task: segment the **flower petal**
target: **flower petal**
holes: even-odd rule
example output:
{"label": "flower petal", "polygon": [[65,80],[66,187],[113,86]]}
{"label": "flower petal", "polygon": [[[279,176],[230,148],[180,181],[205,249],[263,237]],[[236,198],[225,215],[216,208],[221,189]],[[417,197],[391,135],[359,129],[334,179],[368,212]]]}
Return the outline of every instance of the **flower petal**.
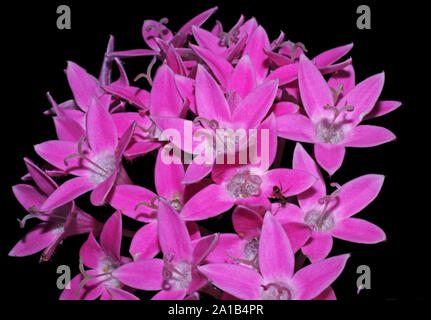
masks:
{"label": "flower petal", "polygon": [[351,129],[348,135],[343,142],[343,145],[350,147],[371,147],[379,145],[396,139],[396,136],[390,131],[382,127],[370,125],[360,125]]}
{"label": "flower petal", "polygon": [[20,240],[16,244],[8,254],[10,256],[21,257],[31,255],[40,251],[44,249],[54,242],[58,236],[52,224],[46,223],[40,223],[31,230]]}
{"label": "flower petal", "polygon": [[106,221],[103,227],[100,237],[100,241],[101,245],[107,254],[116,259],[120,260],[120,254],[122,234],[122,222],[121,213],[117,211]]}
{"label": "flower petal", "polygon": [[277,122],[277,130],[278,136],[287,139],[295,141],[306,142],[311,143],[315,141],[315,127],[313,123],[306,117],[302,115],[296,114],[286,114],[276,118]]}
{"label": "flower petal", "polygon": [[166,199],[170,200],[175,196],[181,196],[184,192],[184,186],[181,182],[184,176],[184,168],[182,163],[177,164],[173,162],[169,164],[165,164],[163,159],[162,154],[166,150],[163,148],[161,148],[158,153],[155,166],[155,186],[158,194]]}
{"label": "flower petal", "polygon": [[394,110],[401,106],[402,103],[397,101],[378,101],[371,111],[364,117],[364,120],[367,120],[373,118],[379,117],[393,111]]}
{"label": "flower petal", "polygon": [[377,226],[367,221],[362,219],[352,218],[348,218],[338,222],[333,230],[331,230],[331,234],[335,237],[341,239],[352,242],[370,244],[377,243],[386,240],[386,236],[383,230]]}
{"label": "flower petal", "polygon": [[241,237],[249,239],[260,235],[260,230],[262,226],[263,220],[262,216],[261,216],[256,212],[250,208],[246,207],[247,206],[238,205],[235,209],[232,214],[232,220],[234,229],[237,234]]}
{"label": "flower petal", "polygon": [[112,275],[117,279],[126,285],[136,289],[147,290],[161,290],[163,281],[162,272],[164,265],[162,259],[148,259],[129,263],[123,265],[113,271]]}
{"label": "flower petal", "polygon": [[269,50],[270,45],[267,33],[262,26],[258,26],[248,40],[245,48],[243,54],[244,55],[248,54],[252,63],[253,63],[256,73],[256,78],[258,83],[261,83],[265,78],[267,74],[269,67],[268,58],[264,51],[265,48]]}
{"label": "flower petal", "polygon": [[203,266],[199,266],[198,270],[208,277],[209,281],[220,289],[229,293],[240,299],[247,300],[256,300],[260,298],[259,288],[262,281],[261,276],[255,271],[249,268],[238,265],[228,264],[208,264]]}
{"label": "flower petal", "polygon": [[248,55],[244,55],[239,61],[234,70],[229,81],[228,88],[227,88],[229,92],[235,91],[238,94],[243,98],[245,97],[256,87],[257,83],[255,71],[250,59]]}
{"label": "flower petal", "polygon": [[129,251],[136,261],[137,260],[150,259],[154,257],[158,254],[160,250],[158,240],[158,229],[157,222],[155,221],[145,225],[138,230],[133,237],[130,247]]}
{"label": "flower petal", "polygon": [[297,291],[294,298],[297,300],[309,300],[315,298],[331,285],[341,273],[350,255],[349,254],[345,254],[326,259],[307,266],[299,270],[292,279]]}
{"label": "flower petal", "polygon": [[83,263],[88,267],[92,269],[96,269],[99,267],[99,263],[102,258],[106,256],[105,252],[99,244],[94,237],[93,233],[90,233],[87,239],[84,243],[80,249],[79,254],[82,259]]}
{"label": "flower petal", "polygon": [[331,176],[340,168],[343,161],[344,160],[345,150],[344,146],[333,144],[328,144],[316,143],[314,146],[314,151],[315,157],[319,165]]}
{"label": "flower petal", "polygon": [[263,195],[267,197],[274,197],[273,190],[273,186],[278,186],[285,197],[289,197],[303,192],[312,186],[316,180],[314,176],[307,172],[300,170],[280,168],[277,169],[269,170],[262,178],[261,190]]}
{"label": "flower petal", "polygon": [[313,233],[309,240],[302,248],[302,252],[313,262],[318,261],[326,257],[330,252],[333,246],[333,242],[331,234],[326,232],[313,232]]}

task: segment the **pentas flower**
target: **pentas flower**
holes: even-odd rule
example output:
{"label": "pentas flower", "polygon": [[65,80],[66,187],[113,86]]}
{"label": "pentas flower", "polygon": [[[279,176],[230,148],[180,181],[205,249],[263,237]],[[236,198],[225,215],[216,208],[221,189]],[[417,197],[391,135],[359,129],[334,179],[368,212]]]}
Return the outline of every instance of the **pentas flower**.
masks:
{"label": "pentas flower", "polygon": [[284,209],[286,221],[304,223],[310,226],[312,233],[310,240],[302,247],[302,251],[312,261],[317,261],[327,256],[331,250],[333,244],[332,237],[358,243],[372,244],[386,240],[386,235],[378,226],[364,220],[350,217],[361,211],[376,198],[383,184],[384,175],[368,174],[352,180],[343,185],[333,184],[337,189],[329,195],[326,194],[326,187],[322,176],[316,164],[298,142],[295,149],[293,160],[293,168],[309,172],[319,178],[310,189],[297,196],[300,208],[292,204]]}
{"label": "pentas flower", "polygon": [[294,272],[295,261],[290,242],[283,228],[271,213],[267,212],[265,215],[259,245],[259,268],[260,272],[240,265],[221,263],[208,264],[198,267],[198,270],[204,274],[212,284],[238,298],[245,300],[309,300],[316,297],[329,287],[329,286],[341,273],[350,255],[346,254],[333,257],[313,263]]}
{"label": "pentas flower", "polygon": [[[224,262],[233,263],[237,263],[254,268],[258,270],[259,253],[258,249],[260,240],[263,221],[263,215],[266,211],[264,206],[248,206],[238,205],[232,213],[232,222],[236,233],[226,233],[220,234],[218,244],[206,259],[207,262],[214,263]],[[304,245],[311,235],[311,231],[309,227],[302,223],[297,223],[285,222],[282,226],[288,237],[294,253]],[[281,215],[274,216],[277,220]]]}
{"label": "pentas flower", "polygon": [[60,206],[91,190],[91,202],[95,205],[102,205],[117,179],[129,180],[121,164],[122,155],[129,142],[136,124],[132,124],[118,141],[117,130],[108,111],[98,104],[98,100],[94,99],[86,115],[86,136],[81,138],[79,142],[53,140],[35,146],[36,152],[44,159],[54,166],[68,173],[79,177],[68,180],[64,183],[51,194],[39,210],[49,210]]}
{"label": "pentas flower", "polygon": [[19,257],[31,255],[43,250],[40,260],[48,261],[58,245],[69,236],[91,232],[98,234],[101,228],[101,224],[91,216],[80,209],[72,202],[67,203],[53,210],[40,211],[45,200],[59,187],[48,175],[27,158],[24,158],[25,164],[33,181],[37,187],[26,184],[19,184],[12,187],[13,193],[22,206],[30,213],[21,220],[17,219],[23,229],[26,221],[35,217],[42,222],[38,224],[23,237],[12,249],[9,253],[10,256],[15,256]]}
{"label": "pentas flower", "polygon": [[182,300],[187,294],[192,294],[205,285],[207,281],[196,269],[217,243],[218,235],[216,234],[205,237],[192,244],[188,231],[184,222],[175,210],[163,200],[160,199],[158,209],[158,236],[160,245],[163,255],[163,259],[145,259],[130,263],[123,266],[114,271],[113,275],[121,281],[131,287],[151,291],[160,291],[152,298],[156,300]]}
{"label": "pentas flower", "polygon": [[284,115],[277,119],[278,133],[280,137],[297,141],[314,143],[314,151],[317,161],[321,167],[331,175],[337,171],[343,162],[346,147],[371,147],[394,140],[395,136],[392,132],[382,127],[367,125],[359,125],[365,115],[369,113],[375,105],[382,89],[384,80],[384,73],[372,76],[358,84],[336,103],[334,101],[334,95],[317,67],[305,56],[301,55],[299,66],[299,87],[303,105],[308,117],[296,114]]}
{"label": "pentas flower", "polygon": [[[181,213],[185,220],[201,220],[216,216],[230,209],[236,204],[259,204],[269,205],[269,198],[273,197],[273,191],[275,186],[281,187],[282,192],[285,197],[293,196],[307,190],[314,182],[316,178],[305,171],[281,168],[268,170],[274,160],[275,154],[277,147],[277,140],[275,136],[275,118],[271,116],[262,123],[262,127],[266,128],[269,132],[269,145],[267,150],[269,159],[268,163],[260,163],[260,166],[254,164],[240,165],[220,165],[215,167],[212,173],[212,178],[215,183],[208,186],[196,193],[185,205]],[[207,205],[211,202],[211,206]]]}
{"label": "pentas flower", "polygon": [[[73,300],[78,299],[93,300],[99,297],[103,300],[140,300],[130,292],[132,290],[126,287],[114,274],[119,267],[130,262],[130,258],[120,256],[120,252],[122,235],[122,227],[121,214],[117,211],[104,224],[100,237],[100,245],[95,239],[93,233],[90,233],[87,240],[80,249],[80,274],[74,277],[69,284],[70,288],[64,289],[60,297],[61,300]],[[83,267],[86,266],[91,269],[87,270]]]}

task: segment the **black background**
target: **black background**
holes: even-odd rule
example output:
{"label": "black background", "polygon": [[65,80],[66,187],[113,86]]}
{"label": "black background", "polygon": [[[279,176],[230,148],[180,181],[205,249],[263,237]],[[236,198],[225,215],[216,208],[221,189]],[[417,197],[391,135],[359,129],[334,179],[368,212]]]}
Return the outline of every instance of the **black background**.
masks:
{"label": "black background", "polygon": [[[146,47],[141,35],[141,26],[144,19],[170,18],[168,26],[173,32],[195,15],[218,4],[219,9],[203,27],[211,28],[217,18],[228,30],[243,13],[248,18],[252,16],[266,29],[271,40],[275,39],[281,30],[285,31],[288,39],[305,43],[311,57],[329,48],[354,42],[354,47],[351,53],[358,81],[385,70],[386,80],[381,99],[402,101],[404,105],[394,112],[368,122],[391,129],[397,136],[396,141],[378,147],[362,149],[348,149],[342,168],[331,179],[342,184],[363,174],[377,173],[386,175],[385,184],[377,199],[358,215],[378,225],[386,232],[388,241],[374,245],[361,245],[335,240],[332,254],[352,252],[345,270],[333,286],[339,300],[373,300],[424,299],[427,294],[429,241],[430,225],[426,222],[430,213],[429,198],[429,127],[429,83],[425,82],[429,60],[429,52],[426,48],[428,30],[423,15],[425,9],[411,5],[387,5],[382,1],[339,1],[309,2],[277,1],[241,2],[201,1],[197,2],[137,1],[125,1],[111,3],[107,1],[64,1],[59,2],[21,3],[2,9],[2,95],[2,208],[2,233],[1,249],[3,290],[7,290],[9,300],[32,301],[50,301],[58,298],[60,291],[56,288],[57,266],[63,264],[70,265],[75,275],[78,271],[78,251],[86,236],[79,236],[65,241],[49,262],[38,264],[39,255],[22,258],[7,257],[8,252],[29,228],[21,231],[15,219],[25,216],[25,211],[14,198],[11,186],[20,182],[20,177],[26,172],[22,157],[31,157],[38,165],[42,163],[33,150],[33,145],[56,137],[52,120],[41,113],[50,106],[44,95],[48,90],[59,103],[72,97],[64,72],[67,59],[76,62],[92,74],[98,76],[109,34],[115,35],[115,49],[120,50]],[[153,159],[137,160],[130,165],[135,183],[152,188]],[[356,295],[356,267],[365,264],[371,267],[371,288]],[[72,13],[71,30],[57,30],[56,25],[56,7],[61,4],[69,5]],[[362,3],[371,7],[371,30],[358,30],[356,26],[356,9]],[[131,79],[139,73],[145,71],[150,58],[125,59],[125,67]],[[103,221],[114,211],[108,207],[87,210]],[[294,143],[287,143],[283,165],[290,167]]]}

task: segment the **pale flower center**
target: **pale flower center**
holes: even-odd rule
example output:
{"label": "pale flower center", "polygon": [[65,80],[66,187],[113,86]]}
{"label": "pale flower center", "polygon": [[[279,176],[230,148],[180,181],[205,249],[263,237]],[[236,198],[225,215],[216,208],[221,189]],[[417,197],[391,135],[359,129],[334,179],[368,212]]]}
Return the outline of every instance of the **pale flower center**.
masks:
{"label": "pale flower center", "polygon": [[262,181],[261,176],[251,174],[249,171],[245,171],[235,174],[231,179],[226,186],[227,190],[233,197],[238,198],[245,198],[254,196],[258,196],[260,193],[260,188]]}
{"label": "pale flower center", "polygon": [[261,296],[262,300],[291,300],[293,296],[293,294],[292,289],[287,286],[286,284],[280,282],[278,283],[270,283],[265,285],[261,285]]}
{"label": "pale flower center", "polygon": [[331,230],[334,226],[334,220],[331,213],[329,213],[323,214],[322,211],[318,210],[310,210],[304,217],[304,222],[311,227],[314,231],[318,231],[323,232]]}
{"label": "pale flower center", "polygon": [[86,164],[90,170],[90,180],[96,184],[100,184],[112,175],[116,169],[116,159],[114,154],[108,151],[105,151],[95,156],[92,160],[96,165],[90,162]]}
{"label": "pale flower center", "polygon": [[176,290],[180,290],[187,289],[192,280],[192,266],[189,262],[185,261],[177,261],[173,262],[173,254],[167,253],[163,256],[164,266],[162,271],[163,281],[163,289],[166,290],[173,288]]}

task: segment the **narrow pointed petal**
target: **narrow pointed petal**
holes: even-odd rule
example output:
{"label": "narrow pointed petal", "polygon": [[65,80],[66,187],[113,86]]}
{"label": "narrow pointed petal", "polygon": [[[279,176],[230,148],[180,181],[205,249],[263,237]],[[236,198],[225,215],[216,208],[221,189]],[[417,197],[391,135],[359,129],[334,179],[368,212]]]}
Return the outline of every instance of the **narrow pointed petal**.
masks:
{"label": "narrow pointed petal", "polygon": [[185,205],[182,210],[181,214],[185,220],[193,220],[191,221],[208,219],[208,218],[216,216],[230,209],[234,204],[233,198],[229,196],[227,192],[223,186],[214,184],[211,184],[194,195]]}
{"label": "narrow pointed petal", "polygon": [[183,184],[188,184],[195,183],[200,181],[208,175],[210,174],[213,168],[213,164],[209,164],[205,163],[201,164],[197,164],[196,162],[192,162],[187,168],[182,181]]}
{"label": "narrow pointed petal", "polygon": [[165,164],[162,155],[163,152],[165,152],[163,148],[161,148],[158,153],[156,162],[155,167],[155,184],[157,192],[159,195],[169,200],[176,196],[182,195],[184,192],[184,186],[181,182],[184,176],[184,168],[182,163],[177,164],[173,162],[169,164]]}
{"label": "narrow pointed petal", "polygon": [[347,218],[359,212],[375,199],[381,190],[384,180],[384,176],[375,174],[367,174],[350,181],[343,185],[337,197],[339,201],[339,204],[336,209],[335,212],[337,219]]}
{"label": "narrow pointed petal", "polygon": [[110,201],[110,205],[119,211],[128,216],[139,221],[146,222],[152,222],[155,218],[155,209],[144,205],[136,206],[140,203],[145,202],[150,204],[152,200],[158,196],[154,192],[142,187],[134,185],[117,185],[113,191],[111,196],[109,200]]}
{"label": "narrow pointed petal", "polygon": [[298,200],[301,207],[305,209],[317,204],[320,198],[326,195],[326,188],[324,180],[322,175],[316,163],[315,162],[302,146],[301,144],[297,143],[294,151],[293,160],[293,164],[292,168],[308,172],[312,175],[318,179],[309,189],[302,193],[298,195]]}
{"label": "narrow pointed petal", "polygon": [[198,115],[209,120],[216,120],[220,122],[230,122],[231,115],[229,106],[227,103],[223,93],[219,86],[206,70],[202,66],[198,65],[196,80],[196,103]]}
{"label": "narrow pointed petal", "polygon": [[263,195],[267,197],[273,197],[273,187],[278,186],[282,192],[285,197],[289,197],[303,192],[309,188],[315,183],[316,179],[314,176],[307,172],[301,170],[287,169],[283,168],[279,168],[268,171],[262,178],[261,190]]}
{"label": "narrow pointed petal", "polygon": [[105,53],[105,55],[99,75],[99,82],[104,85],[108,85],[111,81],[112,65],[113,58],[109,55],[113,52],[114,48],[114,36],[110,35]]}
{"label": "narrow pointed petal", "polygon": [[294,253],[300,249],[307,241],[310,237],[312,233],[311,229],[306,225],[302,223],[293,222],[289,222],[289,223],[282,224],[282,226],[286,233],[289,239],[292,249]]}
{"label": "narrow pointed petal", "polygon": [[318,164],[331,176],[340,168],[342,163],[344,159],[345,151],[345,147],[340,145],[330,144],[324,144],[318,143],[314,145],[314,154]]}
{"label": "narrow pointed petal", "polygon": [[314,124],[310,120],[310,119],[302,115],[296,114],[286,114],[281,116],[277,117],[277,128],[278,136],[290,140],[311,143],[315,142],[315,128]]}
{"label": "narrow pointed petal", "polygon": [[326,81],[318,69],[305,55],[301,55],[299,64],[298,73],[299,87],[304,108],[307,114],[312,121],[317,120],[321,114],[325,105],[334,105],[333,95]]}
{"label": "narrow pointed petal", "polygon": [[297,272],[292,279],[297,291],[294,298],[297,300],[309,300],[314,298],[324,291],[328,287],[332,284],[341,273],[349,257],[348,253],[326,259],[307,266]]}
{"label": "narrow pointed petal", "polygon": [[199,46],[205,48],[218,55],[222,55],[226,49],[226,47],[219,45],[220,41],[219,37],[204,29],[196,27],[192,27],[192,29],[193,35],[195,39]]}
{"label": "narrow pointed petal", "polygon": [[79,251],[79,255],[82,259],[84,264],[88,267],[92,269],[97,269],[99,266],[100,260],[104,258],[106,255],[104,251],[94,237],[93,233],[90,233],[87,239],[82,246]]}
{"label": "narrow pointed petal", "polygon": [[[60,296],[59,300],[94,300],[98,298],[106,290],[102,282],[96,278],[89,281],[84,286],[76,297],[80,283],[84,280],[84,276],[81,274],[77,274],[70,282],[70,287],[63,290]],[[96,271],[90,270],[87,273],[90,275],[94,275]]]}
{"label": "narrow pointed petal", "polygon": [[58,235],[52,225],[48,223],[40,223],[26,234],[21,240],[19,240],[9,253],[9,256],[21,257],[31,255],[40,251],[44,249],[54,242]]}
{"label": "narrow pointed petal", "polygon": [[255,72],[254,67],[248,55],[244,55],[239,61],[235,68],[229,81],[228,90],[229,92],[234,91],[238,94],[243,98],[255,88],[257,84],[256,76]]}
{"label": "narrow pointed petal", "polygon": [[150,93],[144,89],[137,87],[133,86],[129,86],[114,84],[112,84],[107,86],[103,86],[103,89],[109,93],[120,98],[137,107],[144,110],[148,109],[150,105]]}
{"label": "narrow pointed petal", "polygon": [[278,68],[273,71],[268,75],[267,80],[271,80],[278,79],[279,81],[279,86],[285,85],[294,81],[298,79],[298,64],[294,63],[295,64],[291,64],[283,66]]}
{"label": "narrow pointed petal", "polygon": [[205,48],[199,47],[191,44],[190,46],[193,50],[208,66],[214,75],[224,88],[227,88],[229,80],[233,71],[232,65],[222,57],[216,54]]}
{"label": "narrow pointed petal", "polygon": [[360,125],[353,128],[349,131],[348,135],[343,142],[344,145],[348,147],[360,147],[358,148],[367,147],[371,147],[386,143],[394,140],[396,137],[391,131],[382,127],[371,125]]}
{"label": "narrow pointed petal", "polygon": [[58,186],[46,173],[33,163],[30,159],[24,157],[24,161],[27,169],[33,180],[42,192],[43,191],[46,195],[50,195]]}
{"label": "narrow pointed petal", "polygon": [[331,234],[326,232],[313,232],[312,236],[306,244],[302,248],[302,252],[313,262],[321,260],[325,258],[330,252],[333,246],[333,242]]}
{"label": "narrow pointed petal", "polygon": [[159,200],[158,219],[158,231],[160,246],[163,253],[170,253],[176,261],[182,260],[190,262],[192,261],[192,248],[189,234],[183,220],[177,212],[163,200]]}
{"label": "narrow pointed petal", "polygon": [[145,225],[137,231],[132,240],[129,251],[136,261],[137,260],[150,259],[156,256],[160,250],[158,240],[158,229],[157,222],[153,222]]}
{"label": "narrow pointed petal", "polygon": [[371,111],[364,117],[364,120],[366,120],[374,118],[379,117],[393,111],[394,110],[401,106],[401,102],[395,101],[378,101]]}
{"label": "narrow pointed petal", "polygon": [[346,45],[337,47],[323,52],[312,59],[317,67],[321,67],[330,65],[338,60],[344,56],[352,49],[353,45],[353,43],[351,43]]}
{"label": "narrow pointed petal", "polygon": [[99,87],[99,84],[96,78],[86,72],[86,70],[81,67],[73,62],[69,61],[68,62],[66,73],[67,78],[77,104],[83,111],[87,111],[92,100],[95,96],[97,98],[103,94],[103,93]]}
{"label": "narrow pointed petal", "polygon": [[197,114],[194,91],[194,80],[190,78],[186,77],[176,74],[175,76],[175,80],[177,88],[179,93],[183,99],[188,101],[190,110],[194,113]]}
{"label": "narrow pointed petal", "polygon": [[255,271],[247,267],[231,264],[208,264],[203,266],[199,266],[198,270],[206,276],[210,282],[222,290],[231,294],[240,299],[247,300],[258,300],[260,297],[259,289],[262,282],[261,276]]}
{"label": "narrow pointed petal", "polygon": [[191,33],[191,27],[193,26],[200,27],[215,11],[219,8],[216,6],[203,12],[196,16],[190,20],[184,25],[179,29],[178,33],[189,34]]}
{"label": "narrow pointed petal", "polygon": [[111,116],[107,110],[103,108],[97,99],[93,99],[91,104],[87,113],[86,124],[87,138],[92,150],[96,153],[102,152],[108,150],[114,150],[117,144],[118,139],[116,126]]}
{"label": "narrow pointed petal", "polygon": [[65,204],[75,199],[81,195],[95,188],[97,186],[86,177],[78,177],[66,181],[48,197],[41,207],[40,210],[44,211],[56,208]]}
{"label": "narrow pointed petal", "polygon": [[63,117],[55,117],[53,118],[56,130],[57,136],[60,140],[78,142],[80,138],[85,136],[84,129],[75,121],[69,118]]}
{"label": "narrow pointed petal", "polygon": [[259,265],[260,271],[265,281],[274,282],[281,279],[291,278],[293,274],[295,262],[294,255],[289,239],[282,226],[271,213],[267,212],[265,215],[263,223],[262,231],[259,242]]}
{"label": "narrow pointed petal", "polygon": [[186,289],[182,290],[177,290],[172,289],[168,290],[162,290],[157,293],[151,300],[181,300],[185,297],[186,293]]}
{"label": "narrow pointed petal", "polygon": [[268,58],[264,51],[265,48],[269,50],[270,45],[267,33],[266,32],[263,27],[259,26],[257,28],[249,38],[246,46],[244,50],[243,55],[248,54],[250,59],[253,64],[256,71],[256,78],[258,83],[261,83],[265,78],[267,74],[269,67]]}
{"label": "narrow pointed petal", "polygon": [[158,259],[149,259],[125,264],[116,269],[113,273],[113,276],[124,284],[133,288],[144,290],[161,290],[163,281],[162,272],[164,264],[162,260]]}
{"label": "narrow pointed petal", "polygon": [[218,242],[219,236],[218,232],[214,234],[210,235],[199,239],[195,245],[193,251],[193,264],[195,265],[199,265],[214,249]]}
{"label": "narrow pointed petal", "polygon": [[386,239],[386,236],[383,230],[377,226],[365,220],[356,218],[348,218],[338,222],[333,230],[331,230],[331,234],[335,237],[344,240],[352,242],[368,244],[372,244],[387,240]]}
{"label": "narrow pointed petal", "polygon": [[245,97],[234,110],[232,117],[232,121],[240,125],[245,128],[256,128],[260,124],[267,114],[273,104],[274,100],[277,90],[278,85],[278,81],[269,81],[265,82],[256,88]]}
{"label": "narrow pointed petal", "polygon": [[47,196],[43,194],[33,186],[26,184],[19,184],[12,187],[12,190],[16,198],[21,205],[27,210],[35,205],[39,209],[45,201]]}
{"label": "narrow pointed petal", "polygon": [[343,106],[347,105],[355,107],[353,111],[345,114],[345,118],[344,118],[348,125],[352,127],[357,125],[374,107],[383,88],[384,81],[385,77],[383,72],[367,78],[358,84],[341,99],[337,104],[337,106]]}
{"label": "narrow pointed petal", "polygon": [[122,232],[122,222],[121,213],[117,211],[106,221],[102,230],[100,237],[100,241],[101,245],[107,254],[108,254],[112,257],[116,258],[120,261],[120,255]]}
{"label": "narrow pointed petal", "polygon": [[174,72],[164,63],[157,71],[152,88],[151,93],[151,103],[150,112],[152,115],[163,116],[179,116],[182,110],[182,100],[179,94],[175,83]]}

